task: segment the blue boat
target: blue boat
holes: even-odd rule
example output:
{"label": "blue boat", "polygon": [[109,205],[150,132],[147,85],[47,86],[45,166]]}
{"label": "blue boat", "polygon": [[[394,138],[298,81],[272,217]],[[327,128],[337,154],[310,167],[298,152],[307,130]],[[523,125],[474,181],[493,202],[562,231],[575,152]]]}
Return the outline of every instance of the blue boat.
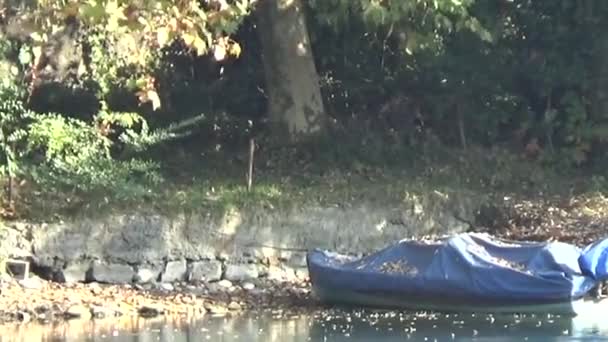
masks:
{"label": "blue boat", "polygon": [[585,313],[608,312],[608,299],[596,295],[596,290],[608,277],[608,239],[602,240],[583,248],[560,242],[519,242],[501,239],[480,233],[463,233],[435,241],[402,240],[366,257],[358,258],[318,249],[310,251],[306,256],[313,292],[324,302],[378,307],[451,312],[522,313],[547,313],[577,315]]}

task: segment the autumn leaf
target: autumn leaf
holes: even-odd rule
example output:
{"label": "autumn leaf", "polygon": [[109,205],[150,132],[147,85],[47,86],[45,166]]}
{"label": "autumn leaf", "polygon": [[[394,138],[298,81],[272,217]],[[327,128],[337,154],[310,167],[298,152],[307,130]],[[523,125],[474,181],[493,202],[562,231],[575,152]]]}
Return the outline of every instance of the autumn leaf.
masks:
{"label": "autumn leaf", "polygon": [[170,38],[170,31],[168,27],[162,27],[158,29],[157,34],[157,42],[160,47],[163,47],[169,42]]}
{"label": "autumn leaf", "polygon": [[229,54],[237,58],[239,57],[242,51],[241,47],[240,46],[237,42],[234,42],[230,45]]}
{"label": "autumn leaf", "polygon": [[193,29],[195,26],[193,21],[186,18],[185,18],[181,20],[181,25],[187,29]]}
{"label": "autumn leaf", "polygon": [[105,8],[105,12],[109,15],[112,16],[115,16],[120,19],[126,19],[123,12],[122,13],[122,9],[120,6],[117,1],[110,1],[106,4]]}
{"label": "autumn leaf", "polygon": [[177,19],[172,17],[169,21],[168,27],[173,31],[176,31],[178,28],[178,24]]}
{"label": "autumn leaf", "polygon": [[247,14],[249,10],[248,3],[245,1],[238,1],[234,4],[236,5],[236,9],[238,9],[239,13],[239,14],[243,15]]}
{"label": "autumn leaf", "polygon": [[87,73],[87,71],[88,71],[85,63],[82,62],[78,64],[77,74],[80,78],[81,77]]}
{"label": "autumn leaf", "polygon": [[42,56],[42,46],[37,45],[32,48],[32,52],[34,56],[34,63],[37,64]]}
{"label": "autumn leaf", "polygon": [[140,88],[144,89],[142,88],[146,87],[149,82],[150,81],[146,78],[140,78],[135,81],[135,86],[139,88]]}
{"label": "autumn leaf", "polygon": [[33,32],[30,34],[30,38],[35,42],[41,42],[45,41],[46,38],[44,34],[40,34],[39,32]]}
{"label": "autumn leaf", "polygon": [[190,47],[192,46],[197,36],[192,34],[185,32],[183,33],[182,33],[181,37],[186,45]]}
{"label": "autumn leaf", "polygon": [[142,103],[146,103],[150,102],[152,105],[153,110],[156,110],[161,107],[161,102],[160,98],[158,94],[155,90],[143,90],[137,93],[139,102]]}
{"label": "autumn leaf", "polygon": [[[27,48],[21,48],[19,52],[19,62],[23,65],[29,65],[32,61],[32,56],[28,50]],[[36,60],[37,61],[38,61],[37,57]]]}
{"label": "autumn leaf", "polygon": [[63,12],[64,16],[68,17],[72,17],[77,16],[77,15],[79,12],[79,5],[78,3],[72,2],[73,3],[69,3],[65,8],[64,6]]}
{"label": "autumn leaf", "polygon": [[226,49],[224,45],[222,44],[218,44],[214,46],[214,57],[216,61],[221,61],[225,59],[226,55]]}
{"label": "autumn leaf", "polygon": [[179,8],[176,6],[172,6],[171,11],[172,11],[174,16],[177,17],[181,17],[181,14]]}
{"label": "autumn leaf", "polygon": [[207,45],[205,41],[199,37],[197,36],[194,41],[193,44],[193,46],[199,56],[203,55],[206,51],[207,49]]}
{"label": "autumn leaf", "polygon": [[147,95],[149,100],[152,104],[153,110],[156,110],[161,107],[161,101],[159,96],[157,92],[153,90],[148,90]]}

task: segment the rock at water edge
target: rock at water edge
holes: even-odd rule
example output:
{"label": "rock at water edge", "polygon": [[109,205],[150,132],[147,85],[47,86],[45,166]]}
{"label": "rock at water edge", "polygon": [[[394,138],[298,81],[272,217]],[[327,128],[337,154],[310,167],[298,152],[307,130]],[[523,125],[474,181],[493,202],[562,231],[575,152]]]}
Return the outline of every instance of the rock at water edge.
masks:
{"label": "rock at water edge", "polygon": [[100,262],[95,262],[92,267],[91,274],[92,279],[97,282],[115,284],[121,284],[132,283],[135,273],[132,267],[128,265],[122,264],[107,264]]}
{"label": "rock at water edge", "polygon": [[72,283],[83,282],[86,280],[87,274],[91,266],[90,262],[77,262],[75,263],[71,263],[66,266],[61,272],[59,276],[60,280],[66,283]]}
{"label": "rock at water edge", "polygon": [[296,268],[306,267],[307,265],[307,257],[306,253],[302,252],[293,252],[287,262],[287,265],[291,267]]}
{"label": "rock at water edge", "polygon": [[138,312],[141,317],[148,318],[152,318],[163,314],[165,310],[162,307],[158,306],[159,307],[151,306],[143,306],[138,309]]}
{"label": "rock at water edge", "polygon": [[228,308],[225,305],[208,302],[204,302],[204,305],[203,305],[207,312],[208,312],[215,315],[224,315],[228,312]]}
{"label": "rock at water edge", "polygon": [[165,283],[168,282],[172,282],[181,281],[185,279],[187,272],[187,264],[185,259],[180,259],[182,260],[170,261],[166,264],[165,269],[161,276],[161,282]]}
{"label": "rock at water edge", "polygon": [[158,288],[164,291],[173,291],[175,290],[175,286],[173,284],[169,283],[160,283],[159,285],[158,283]]}
{"label": "rock at water edge", "polygon": [[244,281],[251,280],[255,279],[259,277],[259,270],[256,264],[228,264],[224,275],[224,279],[234,282],[235,281]]}
{"label": "rock at water edge", "polygon": [[295,270],[285,265],[279,266],[272,266],[268,267],[267,276],[269,280],[284,282],[293,282],[297,279]]}
{"label": "rock at water edge", "polygon": [[223,288],[227,289],[233,287],[233,285],[231,281],[225,279],[218,282],[216,283],[222,288]]}
{"label": "rock at water edge", "polygon": [[140,284],[144,284],[153,282],[157,280],[161,272],[160,270],[156,270],[148,267],[139,267],[137,270],[135,277],[135,282]]}
{"label": "rock at water edge", "polygon": [[232,311],[237,311],[242,309],[240,308],[242,308],[240,304],[234,301],[233,301],[229,303],[227,308]]}
{"label": "rock at water edge", "polygon": [[26,289],[31,289],[36,290],[42,288],[43,284],[43,281],[37,276],[34,275],[27,278],[18,280],[19,285]]}
{"label": "rock at water edge", "polygon": [[222,275],[222,262],[215,260],[211,260],[207,261],[203,261],[197,262],[192,263],[192,267],[189,275],[188,280],[193,282],[200,281],[211,282],[220,280]]}
{"label": "rock at water edge", "polygon": [[295,269],[295,274],[297,279],[301,281],[305,281],[305,280],[309,279],[309,273],[308,268],[304,267],[300,267],[300,268]]}
{"label": "rock at water edge", "polygon": [[68,319],[75,318],[85,319],[89,319],[92,317],[92,313],[90,309],[82,305],[76,304],[74,304],[69,307],[64,313],[64,314]]}

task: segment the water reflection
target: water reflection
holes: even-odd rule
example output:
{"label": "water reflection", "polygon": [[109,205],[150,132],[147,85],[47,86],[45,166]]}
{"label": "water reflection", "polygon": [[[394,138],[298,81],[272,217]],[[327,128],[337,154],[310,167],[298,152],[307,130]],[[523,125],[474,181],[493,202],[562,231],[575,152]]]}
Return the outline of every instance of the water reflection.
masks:
{"label": "water reflection", "polygon": [[377,311],[351,311],[329,310],[308,315],[286,317],[282,315],[269,313],[228,318],[208,317],[193,321],[177,318],[166,318],[151,320],[127,317],[119,319],[84,322],[78,321],[53,325],[30,324],[0,327],[0,341],[55,341],[59,342],[86,341],[146,342],[150,341],[173,342],[208,341],[230,342],[243,341],[287,342],[316,341],[419,341],[469,340],[484,341],[568,341],[572,340],[599,341],[608,341],[608,325],[599,317],[564,318],[547,316],[525,316],[507,315],[495,316],[463,314],[459,315],[412,314]]}
{"label": "water reflection", "polygon": [[[608,340],[608,325],[602,323],[592,319],[530,315],[526,316],[516,315],[486,315],[464,314],[439,315],[435,314],[406,314],[376,312],[372,313],[354,314],[355,318],[338,315],[333,319],[327,319],[323,322],[317,321],[311,326],[310,341],[365,341],[378,340],[379,335],[382,341],[401,341],[405,340],[420,341],[470,340],[481,341],[487,340],[496,341],[559,341],[576,340],[581,337],[591,337],[599,339]],[[603,332],[599,329],[604,325]]]}

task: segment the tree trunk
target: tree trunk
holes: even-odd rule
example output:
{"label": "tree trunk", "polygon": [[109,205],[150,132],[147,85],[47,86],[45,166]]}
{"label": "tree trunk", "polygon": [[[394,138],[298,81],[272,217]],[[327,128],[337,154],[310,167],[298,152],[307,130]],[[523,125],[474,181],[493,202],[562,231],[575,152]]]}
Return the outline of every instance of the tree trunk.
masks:
{"label": "tree trunk", "polygon": [[301,0],[264,0],[259,3],[258,14],[258,32],[262,47],[269,116],[271,122],[279,135],[293,142],[322,133],[326,125],[326,116],[320,90],[317,72],[310,44],[303,4]]}

